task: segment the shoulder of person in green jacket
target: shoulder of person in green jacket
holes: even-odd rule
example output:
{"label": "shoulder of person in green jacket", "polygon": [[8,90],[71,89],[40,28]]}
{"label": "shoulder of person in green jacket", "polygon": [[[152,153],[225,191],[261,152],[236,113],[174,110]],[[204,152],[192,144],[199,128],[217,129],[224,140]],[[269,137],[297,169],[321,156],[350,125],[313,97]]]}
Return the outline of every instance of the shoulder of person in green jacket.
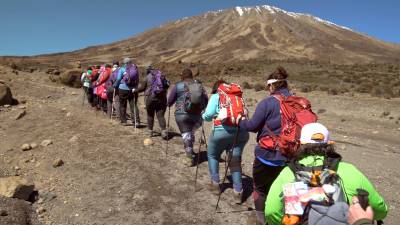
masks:
{"label": "shoulder of person in green jacket", "polygon": [[[369,192],[369,203],[374,212],[374,220],[380,220],[386,217],[388,210],[386,203],[376,190],[373,185],[364,174],[359,171],[354,165],[344,162],[340,162],[338,166],[337,174],[341,177],[344,191],[348,200],[350,201],[352,197],[357,195],[356,189],[361,188]],[[295,181],[295,176],[289,167],[285,167],[270,188],[266,202],[265,214],[268,225],[277,225],[281,224],[282,217],[284,216],[283,194],[283,190],[282,188],[284,184],[290,183]],[[307,165],[315,164],[314,166],[322,165],[323,160],[323,156],[308,156],[301,160],[300,163]]]}

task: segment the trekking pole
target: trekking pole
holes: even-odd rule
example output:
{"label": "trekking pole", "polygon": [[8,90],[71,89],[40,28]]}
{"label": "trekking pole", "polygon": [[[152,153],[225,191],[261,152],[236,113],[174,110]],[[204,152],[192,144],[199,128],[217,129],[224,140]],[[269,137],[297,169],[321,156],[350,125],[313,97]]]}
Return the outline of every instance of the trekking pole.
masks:
{"label": "trekking pole", "polygon": [[166,146],[165,155],[167,158],[167,154],[169,143],[170,133],[169,135],[170,127],[170,107],[168,107],[168,111],[167,126],[167,141]]}
{"label": "trekking pole", "polygon": [[135,122],[134,127],[134,131],[136,134],[137,130],[137,119],[136,104],[136,100],[135,96],[133,96],[134,106],[134,124]]}
{"label": "trekking pole", "polygon": [[114,87],[113,94],[112,103],[111,108],[112,106],[111,112],[110,119],[113,120],[113,116],[115,103],[115,89]]}
{"label": "trekking pole", "polygon": [[[225,172],[222,183],[223,185],[225,181],[227,176],[227,171],[230,164],[230,162],[232,158],[233,153],[233,149],[235,148],[239,133],[240,129],[240,127],[238,127],[236,132],[235,135],[233,143],[231,148],[228,154],[228,161],[225,168]],[[217,211],[220,200],[222,194],[222,190],[220,187],[220,192],[218,198],[215,209],[215,211]]]}
{"label": "trekking pole", "polygon": [[[200,159],[201,149],[203,141],[203,137],[204,137],[204,141],[205,139],[204,124],[203,121],[201,126],[202,130],[201,137],[199,140],[199,147],[197,155],[196,170],[195,177],[194,190],[196,191],[197,180],[198,174],[199,163]],[[207,142],[205,141],[205,143],[207,147]]]}

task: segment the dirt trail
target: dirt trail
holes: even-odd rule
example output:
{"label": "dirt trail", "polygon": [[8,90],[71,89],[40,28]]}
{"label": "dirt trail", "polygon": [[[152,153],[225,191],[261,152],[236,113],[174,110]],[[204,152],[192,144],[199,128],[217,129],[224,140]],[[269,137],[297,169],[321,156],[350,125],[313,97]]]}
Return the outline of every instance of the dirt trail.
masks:
{"label": "dirt trail", "polygon": [[[220,206],[223,213],[213,213],[217,198],[204,188],[208,181],[207,161],[200,164],[198,191],[193,191],[195,168],[186,168],[180,160],[183,152],[180,137],[176,137],[170,141],[168,157],[164,156],[165,143],[159,136],[153,139],[155,143],[152,147],[144,147],[145,128],[134,131],[133,127],[125,127],[109,120],[101,113],[95,112],[86,105],[82,108],[82,93],[79,89],[64,88],[48,81],[47,77],[38,73],[29,74],[21,73],[17,76],[9,74],[0,75],[0,79],[8,81],[17,100],[26,99],[26,116],[19,120],[11,119],[19,109],[0,112],[0,176],[15,174],[15,166],[19,166],[21,175],[33,180],[39,191],[54,192],[58,197],[41,205],[47,210],[41,219],[44,224],[105,224],[109,225],[144,224],[246,224],[247,216],[251,214],[247,209],[252,206],[251,197],[241,206],[232,203],[231,188],[224,192]],[[398,216],[400,189],[399,171],[397,165],[400,153],[399,126],[393,122],[399,115],[399,100],[383,101],[361,97],[356,99],[342,96],[327,96],[320,93],[308,94],[316,110],[324,108],[327,112],[320,115],[321,121],[332,129],[339,150],[345,160],[353,163],[366,174],[385,198],[390,207],[390,212],[385,224],[400,224]],[[253,134],[251,140],[246,147],[243,158],[244,174],[250,176],[255,142]],[[25,152],[18,149],[23,143],[40,142],[45,139],[51,139],[54,143],[47,147],[41,147]],[[250,91],[245,94],[253,99],[262,100],[264,93]],[[395,119],[391,120],[379,117],[383,110],[390,110]],[[52,168],[52,161],[60,157],[65,163],[62,167]],[[206,124],[206,133],[210,134],[210,126]],[[246,184],[250,184],[251,178],[245,178]],[[69,140],[76,135],[77,141]],[[142,114],[141,118],[144,122],[146,117]],[[223,163],[221,163],[221,177],[223,170]],[[175,124],[171,115],[171,125]]]}

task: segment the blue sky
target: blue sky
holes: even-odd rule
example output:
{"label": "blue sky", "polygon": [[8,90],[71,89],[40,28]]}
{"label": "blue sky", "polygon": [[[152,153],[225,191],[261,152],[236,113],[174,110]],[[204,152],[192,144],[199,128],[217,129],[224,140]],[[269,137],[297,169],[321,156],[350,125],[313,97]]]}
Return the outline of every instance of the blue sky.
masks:
{"label": "blue sky", "polygon": [[109,43],[127,38],[153,27],[158,26],[166,22],[204,13],[211,10],[225,9],[237,6],[251,6],[268,4],[289,11],[307,13],[383,40],[400,44],[400,1],[396,0],[334,0],[262,0],[166,0],[148,0],[144,1],[128,0],[17,0],[1,0],[0,5],[0,55],[32,55],[74,50],[93,45]]}

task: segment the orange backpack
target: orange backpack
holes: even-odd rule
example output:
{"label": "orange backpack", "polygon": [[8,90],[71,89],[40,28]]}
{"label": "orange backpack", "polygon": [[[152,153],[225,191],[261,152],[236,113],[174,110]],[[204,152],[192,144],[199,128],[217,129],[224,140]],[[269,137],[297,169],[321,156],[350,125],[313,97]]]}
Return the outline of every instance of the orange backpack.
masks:
{"label": "orange backpack", "polygon": [[243,91],[239,85],[234,83],[229,84],[222,84],[218,87],[219,101],[220,110],[218,115],[213,124],[217,126],[220,125],[237,126],[236,121],[239,115],[243,115],[244,113],[245,106],[242,95],[243,95]]}

